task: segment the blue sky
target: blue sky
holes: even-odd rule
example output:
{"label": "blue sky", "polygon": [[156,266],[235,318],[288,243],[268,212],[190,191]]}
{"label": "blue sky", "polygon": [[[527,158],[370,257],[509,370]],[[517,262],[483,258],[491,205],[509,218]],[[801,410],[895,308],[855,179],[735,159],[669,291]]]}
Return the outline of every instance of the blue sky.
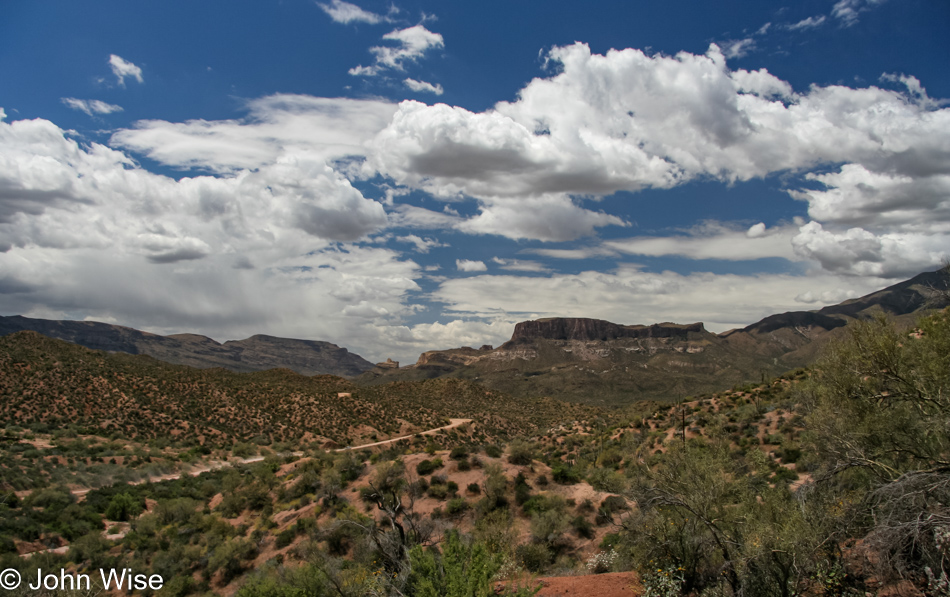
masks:
{"label": "blue sky", "polygon": [[623,323],[704,321],[715,332],[750,323],[776,311],[816,308],[874,290],[941,264],[950,248],[950,79],[946,72],[950,7],[944,2],[880,0],[777,2],[618,2],[472,3],[285,0],[271,3],[231,0],[195,2],[33,2],[8,5],[0,30],[0,314],[109,321],[161,333],[199,332],[223,341],[260,333],[334,341],[372,359],[414,360],[422,350],[503,342],[519,320],[556,315],[597,317]]}

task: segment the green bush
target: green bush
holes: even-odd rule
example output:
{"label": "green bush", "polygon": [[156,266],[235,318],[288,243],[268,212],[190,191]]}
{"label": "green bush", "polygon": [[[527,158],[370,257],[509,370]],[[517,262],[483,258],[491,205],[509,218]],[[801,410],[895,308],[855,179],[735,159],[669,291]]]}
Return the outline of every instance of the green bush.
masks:
{"label": "green bush", "polygon": [[515,553],[516,561],[529,571],[535,573],[542,573],[553,560],[553,554],[545,545],[539,544],[531,543],[521,545],[516,548]]}
{"label": "green bush", "polygon": [[581,478],[579,471],[574,467],[559,461],[554,464],[552,468],[552,479],[559,484],[571,485],[580,482]]}
{"label": "green bush", "polygon": [[286,529],[278,534],[275,541],[275,547],[279,549],[283,548],[291,544],[295,538],[297,533],[294,529]]}
{"label": "green bush", "polygon": [[571,521],[571,525],[578,536],[587,539],[592,539],[594,536],[594,531],[592,523],[583,516],[575,516]]}
{"label": "green bush", "polygon": [[502,449],[495,445],[488,445],[484,447],[484,451],[486,455],[492,458],[500,458],[502,455]]}
{"label": "green bush", "polygon": [[532,445],[522,440],[514,440],[509,446],[509,452],[508,459],[509,463],[516,465],[529,465],[534,458],[534,451]]}
{"label": "green bush", "polygon": [[457,516],[463,514],[469,507],[468,503],[464,498],[458,497],[448,501],[445,508],[445,512],[450,516]]}
{"label": "green bush", "polygon": [[443,466],[443,462],[439,457],[431,460],[424,460],[417,464],[416,469],[417,474],[421,476],[426,476],[431,474]]}
{"label": "green bush", "polygon": [[447,497],[448,493],[448,489],[446,485],[440,484],[434,484],[429,487],[427,491],[427,495],[435,499],[443,500]]}
{"label": "green bush", "polygon": [[144,509],[142,500],[135,498],[127,493],[121,493],[113,496],[105,512],[105,517],[110,520],[124,522],[137,515]]}

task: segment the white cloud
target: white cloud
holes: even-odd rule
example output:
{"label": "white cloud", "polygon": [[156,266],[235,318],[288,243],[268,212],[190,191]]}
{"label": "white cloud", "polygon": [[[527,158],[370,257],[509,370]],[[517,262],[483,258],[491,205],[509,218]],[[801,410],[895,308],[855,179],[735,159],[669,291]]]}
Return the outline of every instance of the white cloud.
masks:
{"label": "white cloud", "polygon": [[357,76],[375,76],[385,69],[393,69],[403,71],[405,62],[413,62],[424,56],[427,51],[431,49],[444,47],[443,35],[427,30],[422,24],[404,29],[395,30],[382,36],[384,40],[396,42],[397,46],[376,46],[369,49],[375,55],[375,63],[369,67],[359,66],[350,69],[349,74]]}
{"label": "white cloud", "polygon": [[330,4],[318,3],[318,6],[336,22],[346,24],[353,22],[362,22],[370,24],[377,24],[384,20],[384,17],[365,10],[354,4],[340,0],[332,0]]}
{"label": "white cloud", "polygon": [[393,225],[397,227],[428,229],[447,229],[456,228],[463,220],[458,215],[447,211],[439,212],[405,204],[396,206],[390,217]]}
{"label": "white cloud", "polygon": [[140,83],[144,83],[144,80],[141,68],[115,54],[111,54],[108,61],[113,73],[117,78],[119,86],[125,87],[125,77],[131,77],[135,79]]}
{"label": "white cloud", "polygon": [[831,14],[841,22],[842,26],[847,27],[852,26],[858,22],[860,13],[867,11],[875,5],[881,4],[886,0],[840,0],[833,6]]}
{"label": "white cloud", "polygon": [[363,197],[350,183],[320,160],[301,155],[286,155],[253,171],[242,171],[227,177],[186,177],[176,180],[140,169],[125,154],[98,144],[80,145],[47,120],[0,122],[0,245],[24,247],[99,248],[110,246],[157,261],[195,259],[207,254],[234,252],[237,245],[263,246],[282,241],[298,249],[315,239],[343,241],[354,240],[386,225],[388,219],[381,204]]}
{"label": "white cloud", "polygon": [[424,238],[411,234],[409,235],[396,237],[396,241],[414,244],[416,252],[423,253],[428,253],[430,249],[449,246],[434,239],[428,238]]}
{"label": "white cloud", "polygon": [[123,107],[116,105],[107,103],[100,100],[85,100],[74,98],[61,98],[61,101],[67,106],[75,110],[81,111],[90,116],[94,116],[100,114],[108,114],[123,111]]}
{"label": "white cloud", "polygon": [[393,104],[381,101],[315,97],[289,94],[277,94],[247,101],[248,115],[245,119],[212,121],[195,120],[178,123],[156,120],[138,121],[133,129],[119,130],[109,141],[114,145],[140,153],[165,165],[181,168],[202,168],[213,172],[226,173],[257,168],[273,162],[281,155],[298,154],[321,160],[331,160],[348,156],[366,155],[365,143],[389,122],[396,108]]}
{"label": "white cloud", "polygon": [[457,271],[468,272],[486,271],[487,267],[484,262],[475,260],[457,259],[456,262]]}
{"label": "white cloud", "polygon": [[942,234],[894,233],[875,234],[861,228],[852,228],[840,233],[825,230],[819,222],[811,222],[802,227],[793,240],[795,250],[804,257],[818,261],[826,271],[847,275],[886,278],[910,277],[943,262],[950,254],[950,231]]}
{"label": "white cloud", "polygon": [[550,273],[551,269],[536,261],[513,259],[509,259],[497,257],[493,257],[492,262],[499,265],[500,269],[511,271],[518,271],[542,273]]}
{"label": "white cloud", "polygon": [[578,274],[556,274],[546,277],[507,275],[478,275],[444,281],[432,296],[446,304],[448,309],[463,316],[515,320],[556,316],[598,318],[624,324],[645,324],[664,321],[684,323],[703,321],[709,330],[719,332],[750,324],[776,312],[801,309],[801,304],[792,298],[810,290],[815,297],[827,292],[846,292],[847,296],[858,297],[888,285],[887,281],[876,278],[846,278],[817,272],[806,277],[776,274],[751,276],[702,273],[683,275],[671,272],[654,273],[642,271],[635,267],[623,267],[611,272],[585,271]]}
{"label": "white cloud", "polygon": [[424,81],[420,81],[410,78],[404,79],[404,84],[413,91],[420,93],[431,93],[437,95],[442,95],[444,91],[440,84],[432,84]]}
{"label": "white cloud", "polygon": [[784,226],[767,230],[764,224],[760,223],[746,230],[737,229],[716,222],[712,222],[690,231],[689,235],[682,235],[658,237],[636,237],[605,242],[605,247],[627,254],[650,256],[676,255],[693,259],[751,260],[763,258],[781,258],[793,260],[799,259],[792,247],[791,240],[799,230],[794,226]]}
{"label": "white cloud", "polygon": [[788,30],[798,31],[807,30],[816,28],[822,25],[828,18],[824,15],[816,15],[801,20],[793,24],[786,25]]}
{"label": "white cloud", "polygon": [[566,241],[594,234],[595,228],[611,225],[622,226],[627,225],[621,218],[601,212],[596,212],[579,207],[567,195],[545,195],[538,197],[529,197],[517,200],[503,199],[490,199],[483,201],[479,214],[458,224],[457,228],[467,233],[499,235],[514,239],[530,239],[546,241]]}
{"label": "white cloud", "polygon": [[730,59],[735,58],[741,58],[747,55],[756,48],[755,40],[751,38],[745,38],[738,40],[731,40],[723,44],[722,50],[725,57]]}
{"label": "white cloud", "polygon": [[399,346],[378,344],[379,328],[403,327],[402,319],[415,312],[408,297],[420,290],[415,280],[423,275],[418,265],[392,250],[336,242],[356,238],[387,225],[382,205],[367,199],[321,160],[308,160],[304,154],[284,155],[259,168],[222,177],[200,176],[174,179],[144,171],[123,153],[96,143],[82,145],[53,124],[40,119],[0,123],[0,272],[0,312],[57,318],[81,317],[112,321],[159,333],[198,332],[223,340],[260,333],[334,341],[372,358],[397,351]]}
{"label": "white cloud", "polygon": [[523,252],[556,259],[578,260],[605,257],[615,257],[619,255],[617,252],[604,246],[594,246],[572,249],[526,249]]}
{"label": "white cloud", "polygon": [[924,229],[935,231],[950,221],[942,200],[946,193],[944,176],[950,174],[950,110],[928,96],[919,81],[905,75],[887,77],[905,83],[907,93],[872,87],[814,86],[803,93],[766,71],[729,70],[722,52],[714,44],[705,55],[649,56],[633,48],[594,55],[585,44],[552,49],[548,58],[562,65],[558,75],[532,80],[515,99],[480,113],[440,104],[430,106],[414,101],[402,101],[390,124],[369,143],[372,149],[367,165],[406,187],[421,189],[446,200],[472,196],[479,201],[480,214],[460,224],[462,231],[555,241],[592,234],[598,226],[621,224],[615,217],[583,208],[578,197],[595,198],[621,190],[636,191],[646,187],[669,188],[700,178],[741,181],[785,171],[800,172],[820,166],[845,163],[835,172],[809,176],[813,182],[791,187],[793,196],[809,202],[812,219],[869,229],[916,218]]}
{"label": "white cloud", "polygon": [[811,291],[807,291],[794,297],[795,302],[812,305],[814,304],[825,305],[837,304],[851,298],[855,298],[853,294],[841,288],[835,288],[816,293]]}
{"label": "white cloud", "polygon": [[[946,166],[932,158],[940,148],[927,148],[925,139],[918,146],[908,150],[903,158],[907,163],[902,167],[909,173],[876,172],[858,164],[846,164],[835,172],[807,175],[807,179],[820,183],[821,188],[795,191],[793,196],[809,203],[809,215],[815,220],[846,226],[859,226],[881,229],[885,228],[920,232],[928,230],[944,231],[950,228],[950,169],[942,173]],[[950,152],[950,142],[945,142],[946,151]]]}
{"label": "white cloud", "polygon": [[400,183],[446,197],[466,194],[478,197],[522,196],[556,192],[598,195],[647,187],[670,188],[704,175],[729,181],[746,180],[785,170],[802,170],[823,163],[862,162],[880,169],[901,166],[901,154],[916,145],[942,147],[950,122],[950,110],[935,111],[908,100],[904,94],[877,88],[814,87],[805,93],[794,93],[790,85],[765,71],[728,70],[721,52],[713,45],[707,55],[648,56],[633,48],[594,56],[584,44],[552,49],[550,57],[564,66],[557,76],[533,81],[520,91],[518,101],[498,103],[493,110],[477,113],[440,104],[430,106],[412,101],[402,102],[390,125],[373,140],[375,167]]}

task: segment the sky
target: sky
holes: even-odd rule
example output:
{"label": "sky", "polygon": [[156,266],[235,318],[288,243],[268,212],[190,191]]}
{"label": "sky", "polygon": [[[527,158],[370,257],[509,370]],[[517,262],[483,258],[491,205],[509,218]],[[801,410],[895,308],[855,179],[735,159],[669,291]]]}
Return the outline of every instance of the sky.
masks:
{"label": "sky", "polygon": [[517,321],[556,316],[600,318],[623,324],[702,321],[714,333],[750,324],[774,312],[815,309],[876,290],[940,266],[950,252],[950,3],[928,0],[689,1],[527,2],[168,0],[162,2],[41,0],[6,4],[0,24],[0,315],[103,321],[163,334],[194,332],[222,341],[262,334],[330,341],[372,360],[414,362],[422,351],[503,343]]}

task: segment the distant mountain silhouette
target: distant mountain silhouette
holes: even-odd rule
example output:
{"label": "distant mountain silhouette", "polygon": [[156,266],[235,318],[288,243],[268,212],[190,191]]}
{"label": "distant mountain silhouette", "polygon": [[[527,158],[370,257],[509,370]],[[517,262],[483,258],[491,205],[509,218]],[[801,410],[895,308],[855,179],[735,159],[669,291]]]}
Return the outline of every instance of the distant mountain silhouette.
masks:
{"label": "distant mountain silhouette", "polygon": [[328,374],[349,377],[358,375],[372,368],[373,364],[348,350],[327,342],[281,338],[263,335],[256,335],[244,340],[219,343],[210,338],[195,334],[157,335],[127,327],[91,321],[58,321],[12,316],[0,318],[0,337],[22,330],[34,331],[46,336],[78,344],[92,349],[133,354],[145,354],[166,362],[200,368],[222,367],[235,372],[255,371],[276,368],[287,368],[304,375]]}
{"label": "distant mountain silhouette", "polygon": [[363,384],[446,377],[476,380],[487,387],[516,395],[544,395],[601,405],[617,405],[640,399],[674,400],[687,395],[717,391],[811,364],[828,341],[840,335],[850,322],[883,313],[907,324],[928,309],[947,305],[948,279],[943,272],[928,272],[869,295],[813,311],[798,311],[772,315],[746,327],[719,334],[708,333],[702,323],[684,324],[624,325],[589,318],[548,318],[518,323],[510,340],[496,349],[486,346],[478,350],[468,347],[422,353],[416,364],[398,369],[374,369],[356,379]]}

